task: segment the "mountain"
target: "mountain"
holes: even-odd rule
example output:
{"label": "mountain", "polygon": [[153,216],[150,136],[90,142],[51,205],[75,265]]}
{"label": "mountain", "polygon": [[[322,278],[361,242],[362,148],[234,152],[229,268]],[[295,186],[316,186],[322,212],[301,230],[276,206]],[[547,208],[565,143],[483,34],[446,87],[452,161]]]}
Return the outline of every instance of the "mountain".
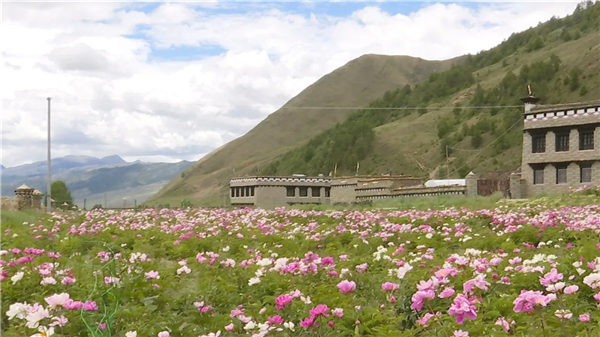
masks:
{"label": "mountain", "polygon": [[341,109],[331,110],[306,107],[352,107],[363,106],[379,97],[380,93],[388,89],[416,83],[427,79],[430,74],[445,71],[460,62],[460,58],[443,61],[431,61],[405,56],[387,56],[370,54],[362,56],[326,75],[297,95],[243,136],[206,155],[188,169],[182,177],[176,178],[161,190],[153,201],[159,200],[168,203],[179,203],[182,198],[200,200],[202,204],[218,204],[223,198],[216,195],[227,186],[234,169],[238,172],[248,172],[247,163],[250,163],[250,169],[264,165],[288,150],[301,145],[311,138],[345,120],[354,109]]}
{"label": "mountain", "polygon": [[[87,168],[105,166],[126,164],[127,162],[117,155],[99,158],[88,156],[78,156],[70,155],[51,159],[52,171],[58,173],[71,169],[89,167]],[[47,160],[35,162],[30,164],[26,164],[8,168],[3,168],[3,177],[5,176],[33,177],[47,174]]]}
{"label": "mountain", "polygon": [[[462,177],[470,171],[513,170],[520,166],[523,106],[519,99],[527,94],[527,84],[531,85],[535,96],[542,98],[540,105],[600,99],[600,15],[600,3],[587,2],[577,6],[573,14],[562,19],[554,18],[526,31],[514,34],[498,46],[487,51],[446,61],[434,62],[402,56],[364,55],[327,75],[303,91],[245,135],[210,153],[168,184],[148,202],[157,203],[186,199],[206,205],[218,205],[227,191],[228,180],[234,175],[257,174],[329,174],[337,164],[339,174],[354,174],[359,161],[361,174],[409,174],[421,177]],[[324,110],[301,108],[315,106],[365,106],[358,110]]]}
{"label": "mountain", "polygon": [[[134,202],[141,203],[154,194],[174,177],[179,175],[193,163],[188,161],[183,161],[176,163],[144,163],[139,161],[128,163],[118,156],[110,156],[102,158],[83,156],[67,156],[52,159],[52,180],[63,180],[67,185],[77,205],[81,207],[85,206],[89,208],[96,204],[101,204],[107,207],[123,207],[123,198],[130,207]],[[12,196],[16,187],[24,183],[43,192],[46,192],[46,160],[34,163],[8,168],[2,170],[2,196]]]}

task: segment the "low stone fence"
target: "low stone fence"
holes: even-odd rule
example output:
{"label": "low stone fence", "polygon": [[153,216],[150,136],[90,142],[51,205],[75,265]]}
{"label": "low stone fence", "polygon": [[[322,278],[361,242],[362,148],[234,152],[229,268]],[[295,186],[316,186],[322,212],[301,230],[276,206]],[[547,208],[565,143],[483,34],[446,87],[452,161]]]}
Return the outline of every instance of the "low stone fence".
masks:
{"label": "low stone fence", "polygon": [[407,197],[439,196],[446,195],[466,195],[466,186],[440,186],[438,187],[426,187],[404,188],[396,190],[389,194],[383,195],[357,196],[358,201],[374,200]]}

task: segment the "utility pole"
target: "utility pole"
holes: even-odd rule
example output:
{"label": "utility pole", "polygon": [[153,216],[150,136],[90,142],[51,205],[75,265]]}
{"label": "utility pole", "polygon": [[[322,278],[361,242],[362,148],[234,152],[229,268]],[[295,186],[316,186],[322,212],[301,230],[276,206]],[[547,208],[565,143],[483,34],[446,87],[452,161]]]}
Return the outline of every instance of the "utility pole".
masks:
{"label": "utility pole", "polygon": [[48,105],[48,112],[47,116],[48,120],[48,129],[47,152],[47,185],[46,200],[47,212],[49,213],[52,211],[51,206],[51,148],[51,97],[47,97]]}
{"label": "utility pole", "polygon": [[446,159],[447,175],[447,179],[449,179],[449,152],[448,145],[446,145]]}

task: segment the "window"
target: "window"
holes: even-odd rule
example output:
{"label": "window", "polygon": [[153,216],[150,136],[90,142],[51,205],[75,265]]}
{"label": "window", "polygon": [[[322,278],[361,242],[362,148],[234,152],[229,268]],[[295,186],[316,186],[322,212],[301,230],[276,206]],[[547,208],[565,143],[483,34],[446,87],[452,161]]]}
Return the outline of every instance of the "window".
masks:
{"label": "window", "polygon": [[231,197],[235,197],[235,188],[231,188],[230,191],[231,189]]}
{"label": "window", "polygon": [[538,184],[544,184],[544,167],[538,166],[537,166],[533,168],[533,178],[534,182],[533,183],[537,185]]}
{"label": "window", "polygon": [[295,197],[295,187],[286,187],[287,191],[287,197]]}
{"label": "window", "polygon": [[558,152],[562,152],[569,151],[569,134],[567,133],[559,133],[555,134],[555,151]]}
{"label": "window", "polygon": [[580,182],[583,183],[591,183],[592,173],[592,163],[583,163],[581,164],[580,165]]}
{"label": "window", "polygon": [[567,164],[557,164],[556,167],[556,183],[559,184],[563,184],[567,183]]}
{"label": "window", "polygon": [[312,197],[320,197],[320,187],[312,187],[311,189],[311,193]]}
{"label": "window", "polygon": [[326,187],[325,190],[325,197],[328,198],[330,197],[330,187]]}
{"label": "window", "polygon": [[307,197],[308,195],[308,187],[300,187],[299,190],[299,196],[302,197]]}
{"label": "window", "polygon": [[251,187],[250,188],[250,196],[253,197],[255,196],[255,187],[253,186]]}
{"label": "window", "polygon": [[532,153],[544,153],[545,151],[545,135],[533,135],[532,138]]}
{"label": "window", "polygon": [[582,150],[593,150],[594,148],[594,130],[587,130],[583,131],[580,131],[579,136],[580,143],[579,145],[579,149]]}

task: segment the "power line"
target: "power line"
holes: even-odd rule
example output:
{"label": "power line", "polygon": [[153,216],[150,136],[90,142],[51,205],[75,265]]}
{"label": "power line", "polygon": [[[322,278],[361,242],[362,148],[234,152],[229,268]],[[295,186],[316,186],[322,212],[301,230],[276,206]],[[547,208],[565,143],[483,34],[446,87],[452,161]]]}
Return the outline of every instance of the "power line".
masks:
{"label": "power line", "polygon": [[[123,105],[132,104],[151,104],[177,106],[200,106],[208,108],[260,108],[283,109],[292,109],[309,110],[313,109],[326,110],[409,110],[428,109],[432,110],[455,109],[483,109],[506,108],[522,108],[522,105],[506,105],[484,106],[413,106],[385,107],[351,106],[279,106],[264,104],[242,105],[223,105],[196,103],[178,103],[156,102],[132,101],[123,101],[119,102],[112,100],[103,100],[107,103],[118,103]],[[74,100],[70,100],[71,103],[86,102],[97,102],[104,101],[101,99],[76,99]],[[3,101],[32,101],[29,99],[8,99],[4,98]]]}
{"label": "power line", "polygon": [[503,136],[507,133],[518,124],[522,122],[522,121],[523,120],[519,119],[499,136],[487,145],[477,153],[470,157],[470,159],[458,168],[451,172],[450,174],[453,174],[457,172],[464,167],[469,164],[471,160],[478,157],[480,154],[497,141]]}

